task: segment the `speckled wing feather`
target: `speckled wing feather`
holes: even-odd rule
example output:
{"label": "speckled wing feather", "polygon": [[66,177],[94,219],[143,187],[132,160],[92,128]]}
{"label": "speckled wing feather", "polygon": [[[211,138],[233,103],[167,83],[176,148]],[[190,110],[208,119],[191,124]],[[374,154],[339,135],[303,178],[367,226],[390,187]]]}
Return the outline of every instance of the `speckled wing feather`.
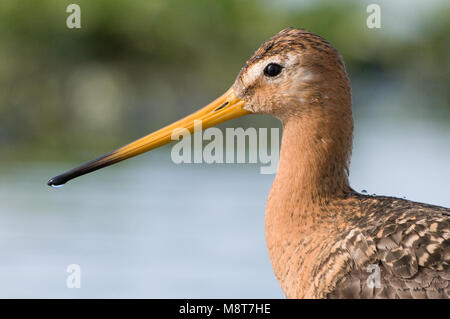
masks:
{"label": "speckled wing feather", "polygon": [[341,241],[341,245],[351,257],[352,261],[351,271],[343,271],[336,277],[337,281],[334,290],[325,297],[333,298],[450,298],[450,210],[442,207],[433,206],[390,197],[375,197],[359,195],[361,202],[361,211],[364,215],[351,221],[354,227]]}

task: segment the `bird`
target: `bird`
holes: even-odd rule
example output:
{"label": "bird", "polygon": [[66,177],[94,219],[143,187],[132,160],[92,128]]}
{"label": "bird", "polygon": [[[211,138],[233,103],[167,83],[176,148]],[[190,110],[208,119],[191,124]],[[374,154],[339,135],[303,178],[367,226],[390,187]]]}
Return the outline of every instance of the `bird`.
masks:
{"label": "bird", "polygon": [[350,82],[342,56],[326,39],[304,29],[287,28],[276,34],[260,46],[241,69],[231,88],[218,98],[200,110],[176,122],[105,155],[81,165],[48,181],[48,185],[55,186],[61,185],[74,178],[148,151],[171,142],[171,132],[181,128],[194,132],[194,120],[202,120],[203,129],[231,119],[249,114],[265,114],[280,119],[283,130],[278,168],[267,200],[265,220],[266,244],[274,274],[287,298],[387,298],[392,299],[415,298],[450,298],[450,209],[393,197],[369,195],[355,191],[349,184],[349,171],[353,134],[352,100]]}

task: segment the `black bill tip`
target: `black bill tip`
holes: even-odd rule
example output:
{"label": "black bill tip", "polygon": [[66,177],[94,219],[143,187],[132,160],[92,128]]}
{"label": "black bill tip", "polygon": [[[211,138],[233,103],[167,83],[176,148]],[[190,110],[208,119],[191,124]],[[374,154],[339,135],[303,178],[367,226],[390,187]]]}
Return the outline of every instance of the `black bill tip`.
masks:
{"label": "black bill tip", "polygon": [[125,158],[118,158],[114,157],[115,152],[111,152],[81,165],[64,173],[50,179],[47,183],[48,186],[55,187],[61,187],[69,181],[75,178],[94,171],[107,166],[114,164],[124,159]]}
{"label": "black bill tip", "polygon": [[60,175],[55,177],[54,177],[50,179],[47,183],[48,186],[55,187],[60,187],[64,185],[67,181],[64,177]]}

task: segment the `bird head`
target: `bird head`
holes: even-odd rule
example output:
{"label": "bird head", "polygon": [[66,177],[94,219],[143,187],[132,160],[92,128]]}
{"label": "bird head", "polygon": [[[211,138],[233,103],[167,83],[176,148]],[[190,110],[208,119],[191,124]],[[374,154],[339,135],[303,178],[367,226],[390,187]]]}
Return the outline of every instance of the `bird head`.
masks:
{"label": "bird head", "polygon": [[350,91],[348,79],[342,59],[337,51],[324,39],[307,31],[289,28],[281,31],[262,45],[247,62],[240,72],[231,88],[223,95],[198,111],[176,122],[120,148],[55,177],[48,181],[49,186],[59,186],[74,178],[138,155],[164,145],[172,141],[172,134],[178,129],[186,129],[192,133],[194,129],[194,121],[202,121],[202,128],[204,129],[231,119],[252,113],[270,114],[279,118],[284,122],[293,117],[307,117],[311,115],[326,118],[327,114],[347,112],[350,104]]}
{"label": "bird head", "polygon": [[253,113],[269,114],[284,120],[292,116],[304,116],[311,113],[317,113],[318,109],[325,107],[345,107],[350,105],[350,85],[341,56],[333,46],[321,37],[304,30],[288,28],[281,31],[264,43],[258,49],[241,70],[232,88],[237,97],[246,101],[244,108]]}

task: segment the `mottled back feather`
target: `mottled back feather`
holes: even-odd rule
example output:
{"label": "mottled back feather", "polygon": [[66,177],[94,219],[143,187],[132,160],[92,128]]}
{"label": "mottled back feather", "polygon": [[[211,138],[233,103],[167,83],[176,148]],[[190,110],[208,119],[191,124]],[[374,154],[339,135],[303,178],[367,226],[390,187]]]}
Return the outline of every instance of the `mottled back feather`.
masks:
{"label": "mottled back feather", "polygon": [[[353,228],[341,242],[352,259],[352,266],[350,270],[342,273],[338,276],[335,289],[325,297],[332,298],[450,298],[450,210],[442,207],[433,206],[390,197],[378,197],[358,195],[361,203],[361,211],[364,217],[352,219]],[[379,286],[374,285],[373,279],[378,267],[379,273]]]}

